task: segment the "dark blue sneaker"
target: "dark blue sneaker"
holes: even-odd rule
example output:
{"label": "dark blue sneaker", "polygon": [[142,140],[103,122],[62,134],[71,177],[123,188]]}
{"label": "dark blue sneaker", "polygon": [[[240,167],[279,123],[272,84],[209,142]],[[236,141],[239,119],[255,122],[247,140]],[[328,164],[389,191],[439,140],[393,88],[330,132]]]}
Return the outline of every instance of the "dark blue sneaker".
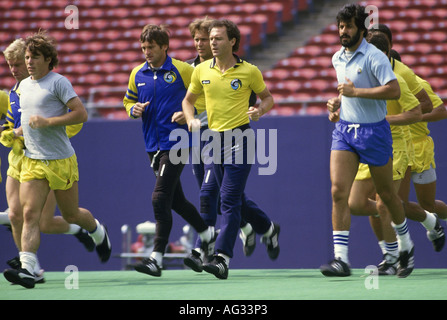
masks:
{"label": "dark blue sneaker", "polygon": [[351,274],[350,268],[348,264],[344,262],[340,259],[335,259],[328,264],[327,264],[320,267],[320,270],[323,275],[329,277],[343,277],[350,276]]}
{"label": "dark blue sneaker", "polygon": [[214,275],[215,276],[220,279],[227,279],[228,275],[228,267],[223,257],[216,255],[215,255],[213,260],[212,261],[208,263],[203,265],[203,270]]}
{"label": "dark blue sneaker", "polygon": [[203,267],[202,264],[203,264],[200,253],[197,251],[193,249],[191,252],[192,253],[185,258],[184,259],[184,264],[188,267],[192,269],[194,271],[199,273],[203,271]]}

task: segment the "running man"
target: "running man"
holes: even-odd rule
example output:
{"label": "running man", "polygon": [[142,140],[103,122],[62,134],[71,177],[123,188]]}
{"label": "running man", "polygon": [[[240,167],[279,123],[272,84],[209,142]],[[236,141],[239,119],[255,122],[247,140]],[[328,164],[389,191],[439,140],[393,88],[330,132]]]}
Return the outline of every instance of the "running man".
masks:
{"label": "running man", "polygon": [[169,30],[163,26],[149,25],[144,26],[139,39],[146,61],[133,69],[129,78],[128,89],[124,98],[123,103],[130,118],[141,118],[146,151],[151,162],[151,166],[156,176],[156,180],[152,195],[152,203],[156,224],[156,232],[154,242],[154,248],[150,256],[135,266],[136,271],[157,277],[161,276],[163,264],[163,257],[168,243],[172,225],[172,209],[183,218],[197,231],[202,243],[202,250],[206,252],[210,251],[209,247],[214,245],[214,228],[207,226],[193,204],[187,200],[184,194],[180,179],[186,161],[174,162],[170,155],[171,151],[177,154],[189,154],[190,143],[181,145],[169,139],[171,132],[176,129],[188,131],[180,107],[190,81],[193,67],[186,63],[172,58],[168,55],[169,43]]}
{"label": "running man", "polygon": [[51,70],[58,65],[56,45],[53,39],[43,30],[26,38],[25,43],[25,61],[30,76],[21,82],[20,104],[22,109],[21,123],[26,148],[20,178],[20,197],[23,213],[23,222],[20,259],[21,267],[17,269],[8,269],[3,273],[7,280],[21,285],[27,288],[33,288],[35,284],[35,277],[33,273],[37,260],[36,253],[40,245],[40,222],[44,205],[51,190],[54,190],[58,206],[64,219],[69,223],[76,224],[88,231],[96,245],[96,250],[102,263],[109,260],[111,252],[111,246],[106,228],[95,219],[91,212],[78,206],[78,182],[79,178],[77,158],[66,131],[66,126],[85,122],[88,117],[87,112],[79,97],[75,93],[71,84],[65,77]]}
{"label": "running man", "polygon": [[[213,153],[214,171],[220,187],[221,209],[221,230],[217,237],[215,249],[216,253],[212,261],[204,265],[203,269],[221,279],[226,279],[228,275],[228,268],[230,260],[233,256],[233,250],[241,222],[241,204],[246,182],[252,165],[247,161],[246,154],[249,147],[243,135],[251,130],[249,125],[250,119],[256,121],[273,107],[273,98],[263,80],[261,72],[257,67],[242,60],[234,54],[238,50],[240,41],[240,32],[236,24],[228,20],[215,20],[209,27],[210,44],[214,58],[200,64],[195,68],[191,79],[191,83],[183,103],[184,115],[190,131],[198,131],[202,122],[194,117],[194,105],[201,94],[205,95],[206,107],[209,128],[214,134],[213,139],[219,140],[220,156],[216,161]],[[279,227],[273,223],[264,235],[270,246],[277,246]],[[247,108],[247,103],[253,90],[261,99],[260,106]],[[244,155],[244,161],[235,161],[238,153]],[[232,141],[227,145],[225,137],[230,136],[234,134]]]}
{"label": "running man", "polygon": [[365,40],[367,15],[364,7],[356,4],[350,4],[343,7],[337,14],[338,29],[342,47],[332,58],[333,64],[337,73],[339,97],[328,100],[328,112],[335,112],[340,108],[340,119],[332,135],[330,170],[332,202],[332,216],[334,251],[334,259],[328,264],[321,266],[320,270],[324,276],[347,276],[351,274],[348,256],[348,250],[350,223],[350,212],[348,201],[352,185],[360,163],[368,164],[377,194],[389,210],[398,235],[400,258],[398,276],[405,277],[411,273],[414,267],[414,246],[410,236],[402,204],[393,185],[392,158],[392,139],[390,126],[386,119],[386,100],[398,99],[400,95],[399,85],[385,54]]}
{"label": "running man", "polygon": [[[265,233],[269,231],[272,222],[265,213],[260,209],[258,205],[244,194],[242,199],[241,216],[241,231],[239,236],[242,241],[244,256],[250,256],[253,252],[256,245],[256,234],[261,234],[261,242],[267,243],[267,250],[269,257],[273,260],[277,259],[280,250],[279,245],[273,245],[268,243],[268,238],[262,237]],[[200,148],[197,150],[199,161],[193,161],[193,173],[196,178],[200,188],[200,213],[207,224],[211,226],[215,226],[219,209],[219,186],[214,174],[213,163],[210,161],[204,161],[200,156],[205,147],[207,141],[200,141]],[[193,21],[189,26],[190,32],[194,40],[195,47],[197,51],[197,57],[188,61],[194,67],[205,61],[209,60],[213,58],[209,37],[209,27],[213,20],[207,17]],[[203,253],[200,248],[200,237],[196,243],[196,247],[184,261],[186,265],[196,272],[201,272],[203,269]],[[200,137],[208,128],[208,122],[204,95],[201,94],[195,104],[197,112],[196,118],[200,119],[201,123],[200,130]],[[247,108],[256,104],[256,95],[252,92]],[[245,221],[247,218],[253,220],[253,225]]]}
{"label": "running man", "polygon": [[[4,51],[4,55],[10,69],[11,73],[17,82],[9,92],[8,107],[6,117],[5,129],[2,133],[0,143],[11,149],[8,158],[8,166],[5,190],[8,204],[8,211],[0,214],[4,216],[1,223],[10,225],[14,241],[20,253],[23,221],[23,215],[19,197],[20,179],[20,174],[24,155],[23,148],[24,148],[21,124],[20,91],[19,87],[22,80],[30,76],[25,63],[25,42],[22,38],[14,40]],[[68,224],[61,216],[55,217],[56,201],[53,191],[50,191],[47,201],[42,212],[42,216],[40,222],[40,228],[41,232],[51,234],[73,234],[86,247],[88,251],[93,251],[95,247],[93,240],[88,236],[87,232],[77,225],[73,224]],[[69,139],[81,130],[83,123],[74,125],[67,126],[67,132]],[[35,269],[36,282],[43,282],[43,276],[38,262]],[[20,266],[20,260],[18,256],[6,262],[12,267]]]}

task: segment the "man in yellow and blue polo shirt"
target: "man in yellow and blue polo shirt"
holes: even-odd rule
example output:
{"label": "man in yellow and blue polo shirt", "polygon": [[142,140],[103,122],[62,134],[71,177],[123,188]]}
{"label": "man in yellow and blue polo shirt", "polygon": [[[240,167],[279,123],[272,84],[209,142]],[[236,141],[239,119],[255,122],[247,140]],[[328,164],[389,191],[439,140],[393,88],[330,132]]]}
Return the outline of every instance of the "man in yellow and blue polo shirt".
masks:
{"label": "man in yellow and blue polo shirt", "polygon": [[152,195],[152,202],[156,224],[156,233],[154,241],[154,248],[150,258],[145,259],[135,267],[136,271],[155,276],[161,276],[163,256],[167,246],[172,226],[172,216],[171,209],[175,211],[187,221],[198,233],[202,241],[202,247],[204,251],[208,251],[214,237],[214,229],[208,228],[194,205],[187,200],[181,186],[180,177],[186,161],[175,162],[169,155],[172,148],[177,154],[190,147],[190,138],[187,144],[170,140],[171,132],[177,129],[187,131],[182,112],[182,101],[189,85],[193,67],[186,63],[172,58],[167,53],[169,46],[169,34],[167,29],[163,27],[149,24],[144,27],[140,36],[141,47],[147,61],[133,69],[130,76],[128,88],[123,102],[130,118],[141,118],[144,139],[146,147],[156,178],[155,186]]}
{"label": "man in yellow and blue polo shirt", "polygon": [[[238,49],[240,41],[240,31],[233,22],[226,20],[215,20],[210,27],[210,42],[214,58],[203,62],[195,68],[191,79],[191,83],[183,103],[184,116],[191,131],[200,130],[200,120],[194,117],[194,105],[201,93],[205,95],[208,126],[214,134],[212,139],[220,139],[220,156],[213,155],[215,175],[220,186],[221,206],[221,230],[217,238],[215,248],[217,253],[212,261],[204,265],[203,269],[221,279],[226,279],[228,275],[228,264],[233,255],[233,250],[241,219],[241,199],[251,167],[250,161],[236,161],[236,154],[246,153],[249,147],[246,139],[239,137],[251,130],[249,125],[250,119],[256,121],[273,106],[273,99],[263,80],[261,72],[257,67],[242,60],[234,54]],[[277,247],[279,228],[273,224],[266,237],[267,246]],[[260,97],[262,103],[257,107],[247,107],[252,90]],[[225,134],[242,133],[234,135],[230,143],[225,143]]]}

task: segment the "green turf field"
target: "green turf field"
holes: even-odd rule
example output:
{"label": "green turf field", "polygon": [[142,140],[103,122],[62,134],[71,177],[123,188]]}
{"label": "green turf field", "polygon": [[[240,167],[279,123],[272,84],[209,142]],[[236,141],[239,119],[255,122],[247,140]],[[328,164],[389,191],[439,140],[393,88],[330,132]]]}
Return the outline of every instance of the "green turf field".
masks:
{"label": "green turf field", "polygon": [[[46,272],[44,284],[37,284],[34,289],[26,289],[17,285],[11,285],[4,277],[0,275],[0,300],[141,300],[302,300],[438,300],[447,298],[447,269],[416,269],[408,278],[400,279],[394,276],[382,277],[371,277],[362,269],[354,269],[351,277],[341,278],[329,278],[322,276],[317,269],[275,269],[263,270],[235,269],[230,271],[228,280],[220,280],[207,273],[195,273],[189,270],[165,270],[160,278],[156,278],[132,271],[117,271],[79,272],[76,279],[76,273]],[[67,289],[76,285],[78,289]]]}

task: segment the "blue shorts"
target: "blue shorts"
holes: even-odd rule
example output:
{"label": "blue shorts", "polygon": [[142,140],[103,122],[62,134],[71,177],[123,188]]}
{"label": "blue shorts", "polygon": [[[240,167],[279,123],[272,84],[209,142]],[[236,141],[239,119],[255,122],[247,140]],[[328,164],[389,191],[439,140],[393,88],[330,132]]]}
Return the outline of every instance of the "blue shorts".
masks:
{"label": "blue shorts", "polygon": [[383,166],[387,164],[393,153],[391,129],[389,123],[385,120],[375,123],[355,124],[340,120],[336,125],[332,135],[332,143],[331,150],[342,150],[354,152],[359,156],[359,162],[374,166]]}

